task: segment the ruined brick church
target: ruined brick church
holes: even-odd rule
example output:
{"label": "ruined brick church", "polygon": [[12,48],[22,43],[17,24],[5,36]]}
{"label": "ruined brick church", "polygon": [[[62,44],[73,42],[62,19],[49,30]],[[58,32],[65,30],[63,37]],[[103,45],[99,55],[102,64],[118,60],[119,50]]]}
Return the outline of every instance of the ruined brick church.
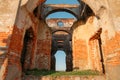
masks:
{"label": "ruined brick church", "polygon": [[[81,70],[96,70],[104,74],[107,80],[120,80],[120,75],[119,77],[120,71],[120,0],[76,0],[80,3],[79,5],[75,4],[74,5],[66,4],[45,4],[46,0],[0,0],[0,80],[22,80],[22,73],[27,70],[36,68],[38,69],[55,70],[56,60],[54,54],[59,50],[63,50],[66,54],[66,71],[73,71],[74,69]],[[47,16],[51,14],[60,11],[67,12],[75,16],[76,20],[72,18],[68,19],[64,18],[56,18],[46,19]]]}

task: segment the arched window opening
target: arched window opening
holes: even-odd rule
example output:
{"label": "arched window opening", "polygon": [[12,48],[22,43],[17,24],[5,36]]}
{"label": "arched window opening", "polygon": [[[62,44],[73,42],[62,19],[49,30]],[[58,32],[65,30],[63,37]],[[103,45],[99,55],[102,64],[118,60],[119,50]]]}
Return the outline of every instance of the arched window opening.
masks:
{"label": "arched window opening", "polygon": [[45,4],[64,4],[62,3],[67,4],[79,4],[78,0],[46,0]]}
{"label": "arched window opening", "polygon": [[55,68],[56,66],[55,70],[58,71],[66,71],[66,55],[64,51],[60,50],[58,50],[55,54],[56,61],[55,65],[56,63]]}
{"label": "arched window opening", "polygon": [[64,25],[65,24],[61,21],[58,21],[57,24],[59,27],[63,27]]}

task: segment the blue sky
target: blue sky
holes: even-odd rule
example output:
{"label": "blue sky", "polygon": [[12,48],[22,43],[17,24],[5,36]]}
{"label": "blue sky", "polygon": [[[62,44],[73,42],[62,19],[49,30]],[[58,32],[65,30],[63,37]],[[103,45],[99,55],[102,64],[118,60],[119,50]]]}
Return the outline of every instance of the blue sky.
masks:
{"label": "blue sky", "polygon": [[[56,12],[51,14],[46,18],[75,18],[76,20],[75,16],[74,16],[71,14],[67,12],[62,12],[64,11],[60,12]],[[49,4],[78,4],[80,3],[76,0],[48,0],[44,3]]]}
{"label": "blue sky", "polygon": [[56,61],[56,70],[59,71],[65,71],[66,69],[66,55],[64,51],[62,51],[58,50],[55,55]]}
{"label": "blue sky", "polygon": [[57,12],[50,14],[47,18],[47,19],[50,18],[75,18],[76,20],[75,16],[74,16],[71,14],[67,12]]}
{"label": "blue sky", "polygon": [[48,0],[44,3],[49,4],[78,4],[80,3],[76,0]]}
{"label": "blue sky", "polygon": [[[65,62],[66,59],[65,58],[66,56],[64,51],[57,51],[55,55],[56,59],[56,70],[58,71],[62,71],[60,70],[65,71],[66,69],[66,60]],[[46,18],[75,18],[73,15],[67,12],[57,12],[53,13],[47,16],[49,17]],[[44,3],[47,4],[78,4],[80,3],[76,0],[48,0]]]}

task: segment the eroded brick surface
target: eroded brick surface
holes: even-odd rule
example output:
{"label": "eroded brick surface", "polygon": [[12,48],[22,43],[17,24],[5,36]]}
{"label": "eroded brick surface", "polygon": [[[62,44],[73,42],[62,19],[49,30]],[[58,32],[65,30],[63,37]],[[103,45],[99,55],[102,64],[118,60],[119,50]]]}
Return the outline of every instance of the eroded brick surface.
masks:
{"label": "eroded brick surface", "polygon": [[37,47],[36,60],[36,67],[40,69],[48,69],[49,71],[50,67],[50,55],[51,57],[50,50],[51,52],[50,48],[51,44],[51,40],[41,40],[37,41]]}
{"label": "eroded brick surface", "polygon": [[[74,65],[73,69],[76,67],[78,67],[78,69],[83,70],[87,68],[87,64],[88,60],[87,61],[88,57],[87,52],[86,48],[87,50],[86,42],[82,40],[75,40],[73,46],[74,44],[73,51],[73,67]],[[84,67],[83,68],[83,66],[84,66]]]}

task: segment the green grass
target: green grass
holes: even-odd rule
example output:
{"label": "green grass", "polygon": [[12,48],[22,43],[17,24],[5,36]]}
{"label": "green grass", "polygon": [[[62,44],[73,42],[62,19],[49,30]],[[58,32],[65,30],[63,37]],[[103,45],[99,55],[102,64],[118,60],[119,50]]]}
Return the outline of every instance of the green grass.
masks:
{"label": "green grass", "polygon": [[34,70],[29,70],[25,72],[26,75],[30,75],[39,76],[64,76],[62,75],[66,76],[64,75],[68,76],[71,75],[69,76],[74,75],[97,75],[101,74],[97,71],[90,70],[76,71],[67,72],[57,71],[52,71],[44,70],[32,69]]}

